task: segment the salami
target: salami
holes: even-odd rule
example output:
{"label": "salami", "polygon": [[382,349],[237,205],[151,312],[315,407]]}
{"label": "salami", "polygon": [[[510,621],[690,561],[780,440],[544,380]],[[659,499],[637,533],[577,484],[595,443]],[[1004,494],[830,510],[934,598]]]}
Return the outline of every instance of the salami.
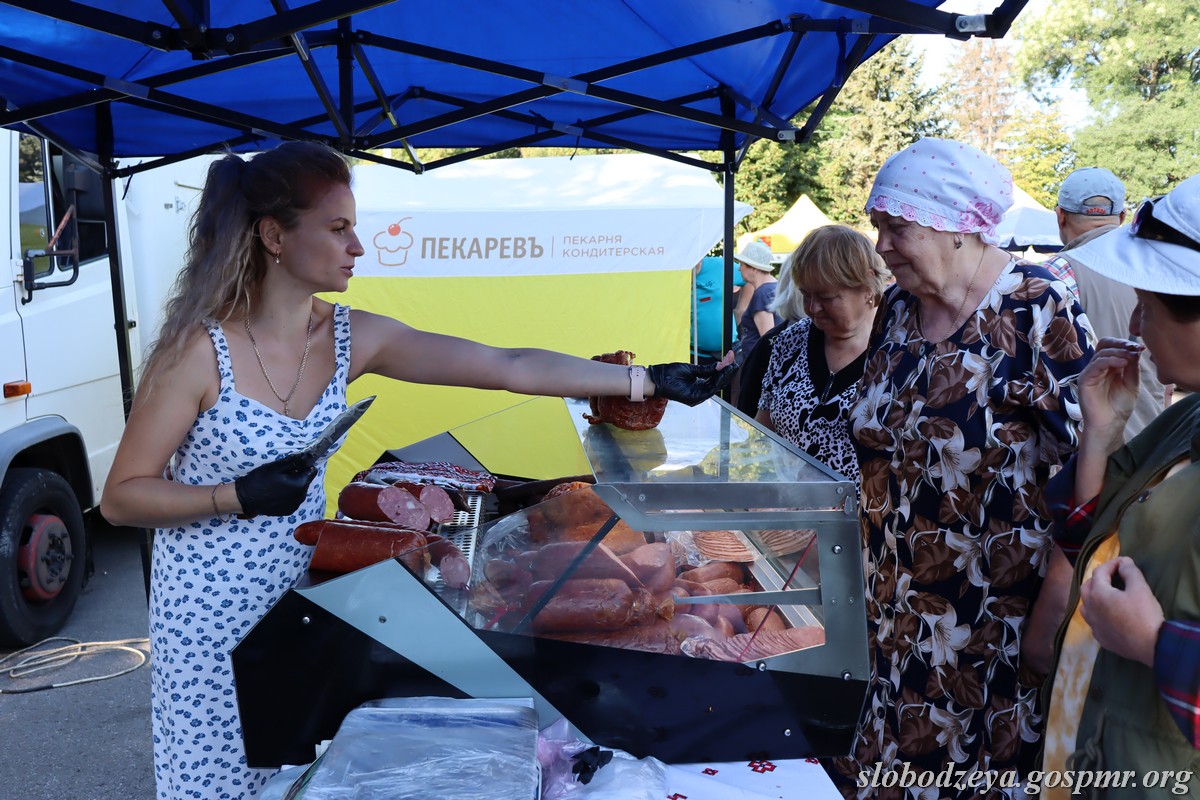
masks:
{"label": "salami", "polygon": [[470,565],[463,553],[454,543],[437,534],[426,534],[431,562],[438,568],[441,574],[443,583],[447,588],[462,589],[468,585],[471,572]]}
{"label": "salami", "polygon": [[355,481],[345,486],[339,494],[338,509],[346,516],[356,520],[396,523],[415,530],[428,529],[430,522],[430,515],[425,505],[409,492],[400,487]]}
{"label": "salami", "polygon": [[433,522],[440,523],[446,523],[451,522],[456,512],[455,504],[446,490],[439,486],[432,484],[420,484],[408,482],[398,482],[393,484],[394,487],[407,491],[419,501],[425,508]]}
{"label": "salami", "polygon": [[643,545],[621,556],[620,560],[635,574],[646,588],[655,594],[671,589],[675,576],[675,562],[670,544],[664,542]]}
{"label": "salami", "polygon": [[425,551],[427,543],[423,533],[381,523],[374,524],[336,520],[321,520],[302,524],[293,535],[302,542],[316,540],[310,569],[338,573],[351,572],[395,556],[418,577],[423,577],[428,557]]}

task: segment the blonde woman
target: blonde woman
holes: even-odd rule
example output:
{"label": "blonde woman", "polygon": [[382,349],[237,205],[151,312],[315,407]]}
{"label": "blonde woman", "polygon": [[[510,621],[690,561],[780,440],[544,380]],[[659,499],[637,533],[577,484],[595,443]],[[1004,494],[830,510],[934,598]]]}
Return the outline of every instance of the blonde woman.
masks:
{"label": "blonde woman", "polygon": [[347,161],[323,145],[293,142],[244,160],[233,154],[211,164],[191,231],[188,261],[175,288],[103,494],[101,513],[113,523],[157,529],[152,556],[150,615],[154,759],[158,798],[253,798],[272,773],[246,766],[229,655],[234,645],[307,568],[312,551],[291,536],[296,525],[324,515],[323,462],[306,463],[297,455],[346,404],[346,385],[367,372],[412,382],[508,390],[524,394],[664,396],[693,404],[721,389],[732,371],[674,363],[635,369],[535,349],[502,349],[413,329],[399,321],[315,299],[315,293],[345,291],[363,249],[354,229],[356,214]]}
{"label": "blonde woman", "polygon": [[767,370],[764,376],[756,419],[843,475],[858,481],[858,464],[849,427],[849,412],[856,399],[874,316],[889,276],[884,263],[866,236],[844,225],[826,225],[810,231],[789,258],[772,309],[783,318],[799,320],[775,336]]}

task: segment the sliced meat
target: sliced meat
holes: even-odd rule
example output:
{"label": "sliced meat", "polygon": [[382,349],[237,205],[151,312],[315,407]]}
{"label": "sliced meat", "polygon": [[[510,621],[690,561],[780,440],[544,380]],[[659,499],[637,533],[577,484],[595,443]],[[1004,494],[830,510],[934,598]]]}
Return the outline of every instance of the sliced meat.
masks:
{"label": "sliced meat", "polygon": [[338,501],[338,510],[351,519],[366,521],[391,522],[418,530],[428,529],[430,522],[430,516],[425,506],[411,492],[395,486],[361,482],[351,482],[340,491]]}

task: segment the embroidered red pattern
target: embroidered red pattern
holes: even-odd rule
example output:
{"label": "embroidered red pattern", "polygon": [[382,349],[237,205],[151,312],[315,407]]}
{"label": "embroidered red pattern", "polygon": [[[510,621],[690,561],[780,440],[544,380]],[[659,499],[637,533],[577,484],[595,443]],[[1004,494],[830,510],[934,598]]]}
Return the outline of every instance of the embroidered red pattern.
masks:
{"label": "embroidered red pattern", "polygon": [[667,796],[666,800],[687,800],[687,796],[677,793]]}
{"label": "embroidered red pattern", "polygon": [[749,761],[749,768],[758,773],[764,773],[773,771],[777,768],[772,762],[763,760]]}
{"label": "embroidered red pattern", "polygon": [[709,767],[711,768],[705,768],[702,772],[703,774],[712,776],[717,774],[719,770]]}

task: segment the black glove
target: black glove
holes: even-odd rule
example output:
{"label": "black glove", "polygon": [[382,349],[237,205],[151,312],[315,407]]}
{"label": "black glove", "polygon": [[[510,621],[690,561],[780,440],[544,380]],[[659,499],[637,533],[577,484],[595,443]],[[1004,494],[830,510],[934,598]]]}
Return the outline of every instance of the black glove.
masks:
{"label": "black glove", "polygon": [[302,453],[295,453],[260,466],[234,481],[236,494],[242,507],[241,517],[251,517],[260,515],[285,516],[294,513],[305,500],[310,484],[317,474],[317,468],[312,458]]}
{"label": "black glove", "polygon": [[662,397],[694,406],[700,403],[731,385],[736,366],[731,365],[719,370],[712,366],[704,366],[677,362],[673,363],[652,365],[647,368],[647,374],[655,387],[654,397]]}

